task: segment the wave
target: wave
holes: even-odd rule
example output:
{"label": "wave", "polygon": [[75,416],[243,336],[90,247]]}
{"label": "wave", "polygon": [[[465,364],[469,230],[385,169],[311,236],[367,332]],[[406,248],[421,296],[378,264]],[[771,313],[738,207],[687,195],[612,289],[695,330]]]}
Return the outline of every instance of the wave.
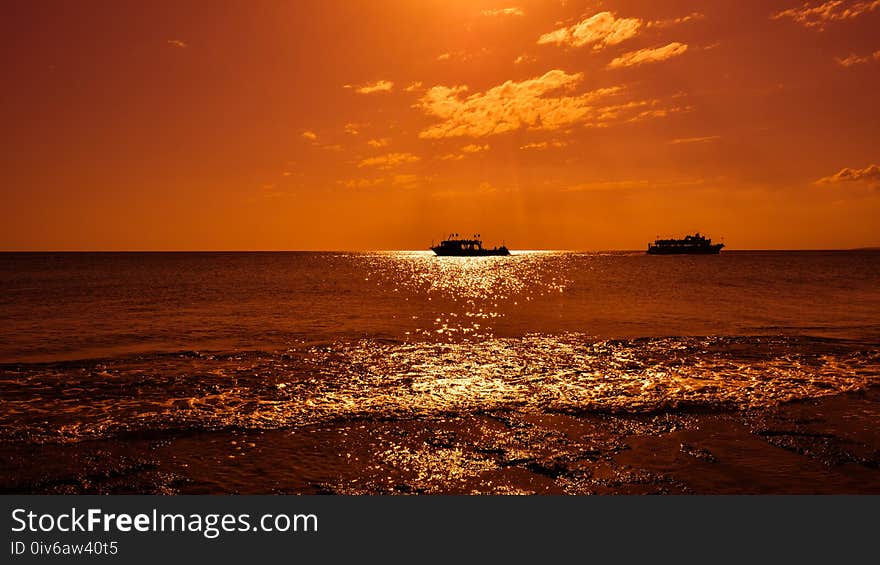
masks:
{"label": "wave", "polygon": [[0,422],[0,441],[67,442],[128,435],[177,434],[209,430],[288,428],[362,419],[427,419],[489,412],[636,413],[689,410],[746,410],[863,389],[879,382],[880,355],[875,344],[801,336],[677,337],[601,340],[584,334],[570,333],[557,335],[533,334],[522,337],[451,341],[412,341],[367,339],[331,341],[276,351],[180,351],[74,361],[0,365],[0,396],[5,400]]}

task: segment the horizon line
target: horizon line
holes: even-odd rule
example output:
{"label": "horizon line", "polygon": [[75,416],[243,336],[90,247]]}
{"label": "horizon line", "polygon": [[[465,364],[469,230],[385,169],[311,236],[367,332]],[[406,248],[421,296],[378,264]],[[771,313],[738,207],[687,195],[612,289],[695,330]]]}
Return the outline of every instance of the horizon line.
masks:
{"label": "horizon line", "polygon": [[[360,253],[432,251],[429,249],[117,249],[53,249],[43,250],[21,249],[0,249],[0,253]],[[721,253],[736,252],[791,251],[880,251],[880,245],[870,246],[823,248],[742,248],[726,249]],[[540,251],[582,253],[608,253],[645,252],[645,249],[592,249],[524,248],[510,250],[524,252]]]}

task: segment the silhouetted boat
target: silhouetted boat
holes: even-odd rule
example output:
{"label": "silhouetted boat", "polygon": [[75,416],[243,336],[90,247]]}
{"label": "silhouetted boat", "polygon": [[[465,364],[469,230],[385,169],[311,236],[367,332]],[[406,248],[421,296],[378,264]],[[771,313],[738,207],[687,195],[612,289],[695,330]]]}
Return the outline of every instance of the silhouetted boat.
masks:
{"label": "silhouetted boat", "polygon": [[721,243],[713,244],[711,239],[709,239],[697,232],[696,234],[686,236],[682,239],[657,239],[652,243],[648,243],[647,254],[718,254],[725,244]]}
{"label": "silhouetted boat", "polygon": [[438,256],[462,256],[467,257],[490,256],[505,256],[510,255],[509,251],[504,245],[490,249],[483,248],[482,242],[479,238],[479,234],[475,234],[472,239],[463,239],[459,238],[458,234],[450,234],[449,238],[440,242],[440,244],[430,248]]}

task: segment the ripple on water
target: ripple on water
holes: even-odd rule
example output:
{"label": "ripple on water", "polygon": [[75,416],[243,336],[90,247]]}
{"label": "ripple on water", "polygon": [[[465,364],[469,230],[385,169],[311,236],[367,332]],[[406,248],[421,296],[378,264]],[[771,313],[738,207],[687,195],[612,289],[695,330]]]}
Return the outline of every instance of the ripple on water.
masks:
{"label": "ripple on water", "polygon": [[849,349],[835,342],[783,337],[673,338],[598,341],[577,333],[457,342],[387,342],[361,340],[277,353],[261,352],[201,355],[161,355],[72,364],[22,365],[0,369],[0,396],[5,400],[0,420],[0,438],[39,441],[73,441],[134,431],[164,432],[195,429],[269,429],[357,419],[420,419],[495,411],[518,411],[531,413],[596,411],[630,413],[698,407],[708,409],[747,409],[861,389],[876,382],[880,371],[880,352]]}

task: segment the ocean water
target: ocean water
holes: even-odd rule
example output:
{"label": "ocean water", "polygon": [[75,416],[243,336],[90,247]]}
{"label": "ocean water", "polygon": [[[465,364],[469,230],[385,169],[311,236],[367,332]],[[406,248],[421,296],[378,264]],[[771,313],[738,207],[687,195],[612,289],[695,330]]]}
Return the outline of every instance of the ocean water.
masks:
{"label": "ocean water", "polygon": [[288,428],[359,419],[423,419],[505,410],[529,413],[633,413],[683,409],[741,410],[866,388],[880,380],[880,252],[723,252],[718,256],[648,256],[642,253],[521,252],[508,257],[438,258],[429,252],[317,253],[4,253],[0,262],[0,440],[60,443],[111,437],[125,432]]}

